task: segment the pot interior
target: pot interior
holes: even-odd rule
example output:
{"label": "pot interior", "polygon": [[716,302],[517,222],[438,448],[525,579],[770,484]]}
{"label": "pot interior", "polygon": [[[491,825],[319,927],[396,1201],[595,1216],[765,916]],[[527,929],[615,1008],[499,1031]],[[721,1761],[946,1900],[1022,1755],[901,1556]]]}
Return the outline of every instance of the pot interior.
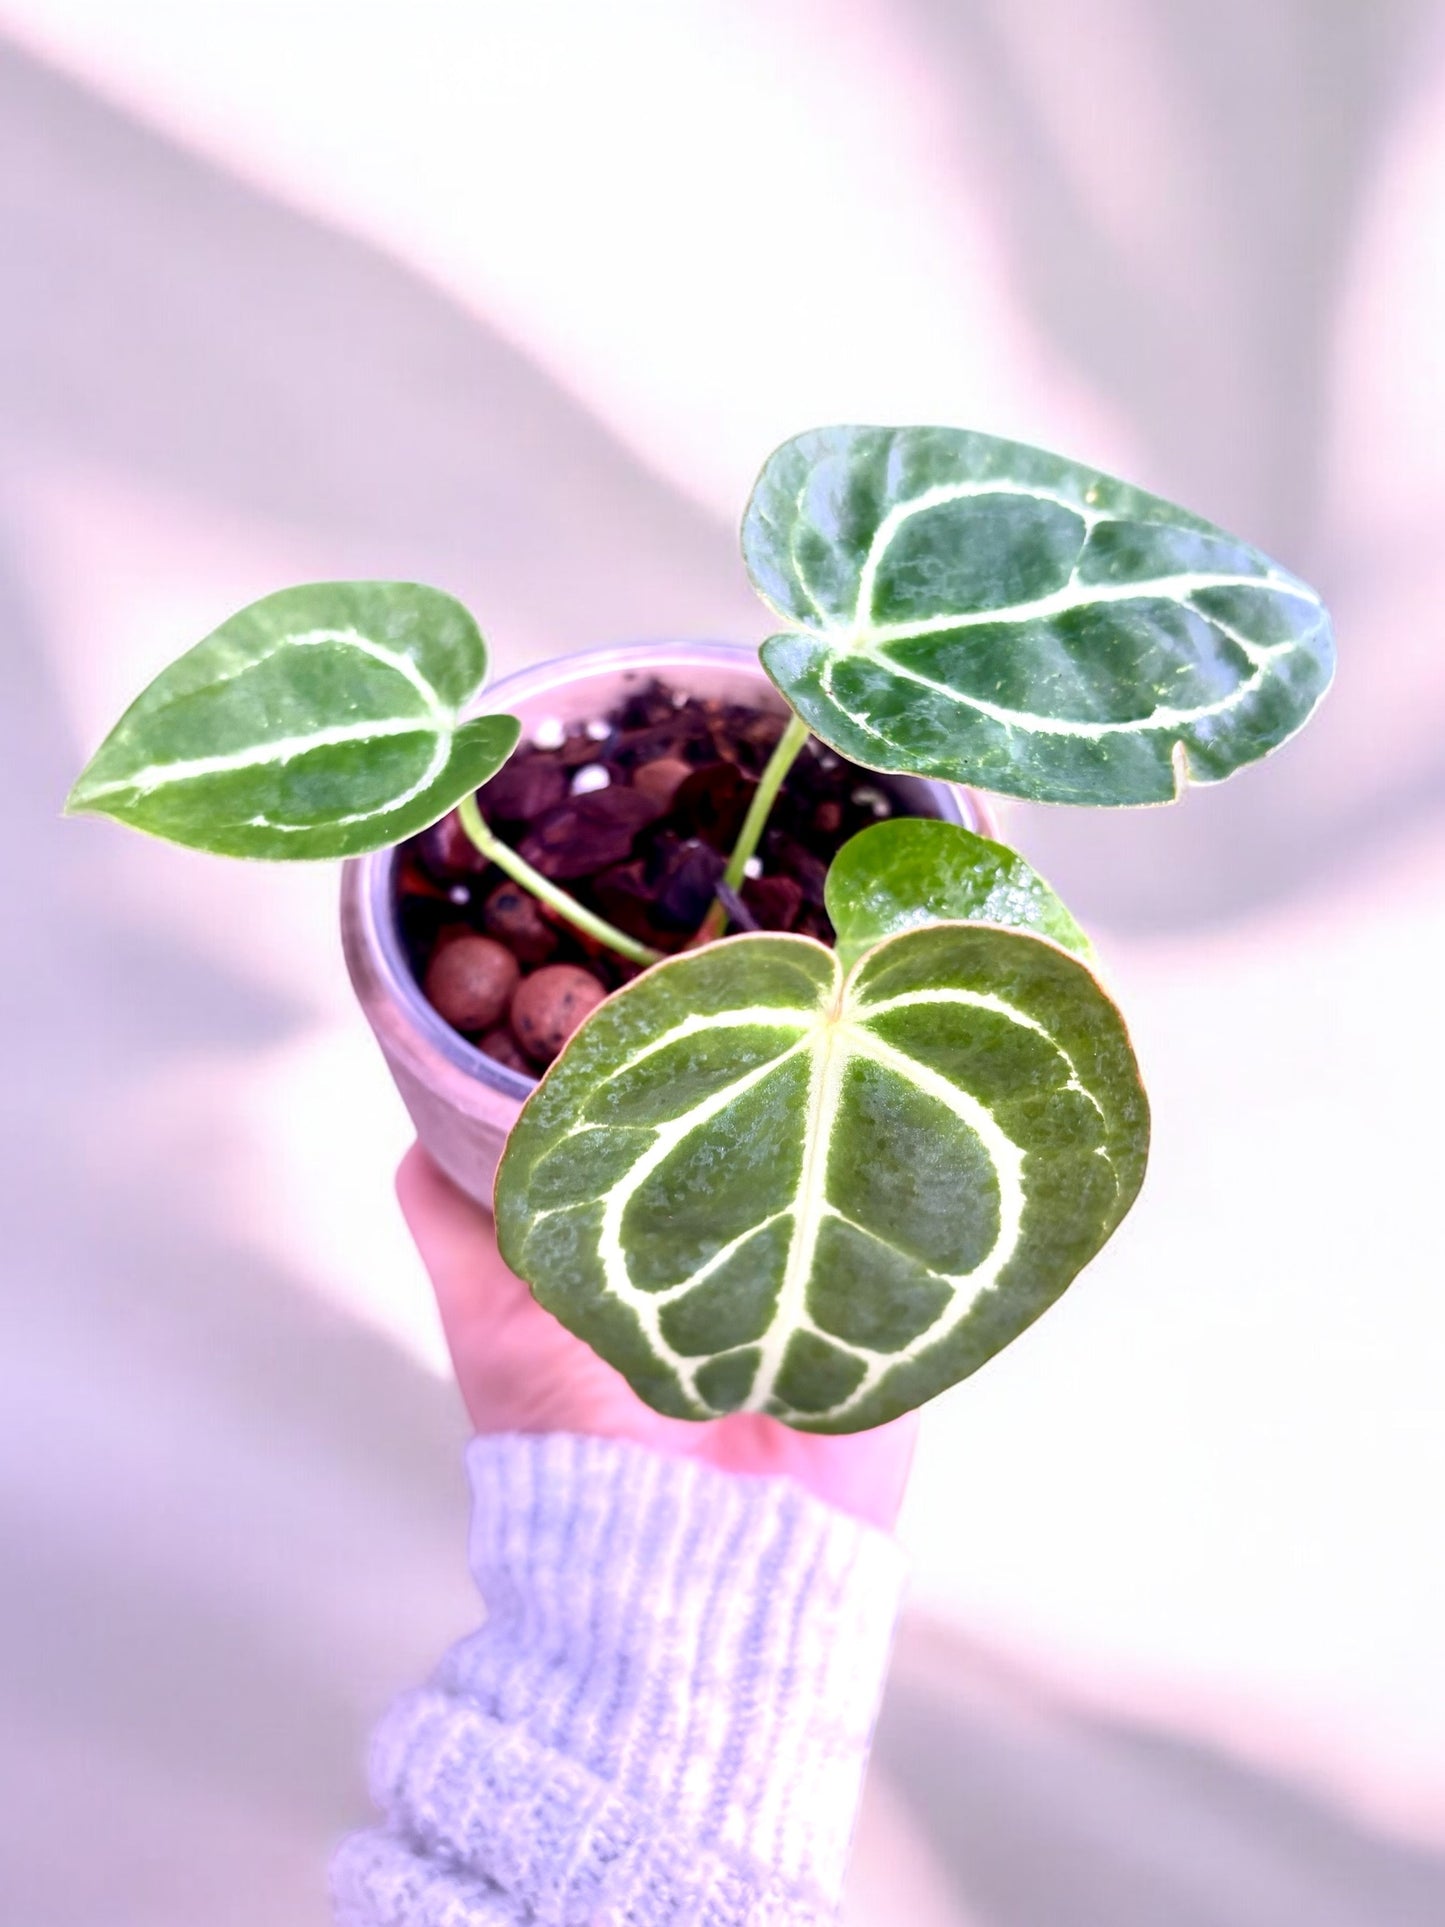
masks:
{"label": "pot interior", "polygon": [[[763,673],[755,649],[721,642],[641,646],[584,653],[525,670],[487,689],[472,713],[511,712],[521,718],[523,742],[532,740],[543,723],[572,724],[604,717],[634,692],[657,680],[698,698],[721,698],[780,715],[787,713],[784,701]],[[451,1027],[429,1003],[412,971],[398,923],[396,877],[400,851],[391,848],[367,859],[361,892],[379,967],[392,995],[425,1041],[449,1062],[502,1097],[521,1103],[534,1088],[537,1080],[496,1061]],[[981,830],[987,829],[975,799],[968,792],[917,778],[870,774],[869,780],[890,793],[907,815],[939,817]]]}

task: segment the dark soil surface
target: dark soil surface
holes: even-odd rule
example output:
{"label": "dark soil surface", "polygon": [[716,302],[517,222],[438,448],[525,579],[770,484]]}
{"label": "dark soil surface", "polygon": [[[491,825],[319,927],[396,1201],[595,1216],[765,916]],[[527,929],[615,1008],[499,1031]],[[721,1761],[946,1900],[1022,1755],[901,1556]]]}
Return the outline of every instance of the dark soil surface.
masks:
{"label": "dark soil surface", "polygon": [[[477,796],[487,824],[539,871],[620,929],[662,952],[681,951],[704,917],[783,719],[744,706],[689,697],[654,681],[626,698],[611,715],[524,744]],[[396,872],[400,926],[411,969],[440,1013],[498,1061],[535,1076],[599,998],[639,973],[637,967],[573,929],[481,857],[454,813],[401,847]],[[809,740],[780,793],[729,929],[794,931],[833,942],[822,900],[831,856],[855,832],[899,810],[882,779]]]}

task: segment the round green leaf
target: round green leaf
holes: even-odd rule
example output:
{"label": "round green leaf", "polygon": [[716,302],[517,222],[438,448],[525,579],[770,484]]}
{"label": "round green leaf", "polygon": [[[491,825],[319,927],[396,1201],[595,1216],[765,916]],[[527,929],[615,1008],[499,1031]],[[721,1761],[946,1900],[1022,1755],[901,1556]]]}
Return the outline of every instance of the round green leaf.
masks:
{"label": "round green leaf", "polygon": [[844,754],[873,768],[952,780],[1035,800],[1111,806],[1171,801],[1189,781],[1214,783],[1276,748],[1305,722],[1333,675],[1332,628],[1316,593],[1258,552],[1197,517],[1095,470],[1025,445],[953,429],[836,427],[809,432],[781,446],[762,470],[743,522],[743,553],[756,588],[790,627],[762,646],[766,670],[811,730]]}
{"label": "round green leaf", "polygon": [[948,822],[923,818],[900,818],[872,826],[856,834],[839,850],[830,867],[825,888],[826,909],[835,929],[838,955],[846,969],[884,937],[939,921],[976,921],[1035,931],[1088,960],[1093,953],[1088,939],[1060,899],[1031,866],[1009,848]]}
{"label": "round green leaf", "polygon": [[1139,1191],[1147,1149],[1147,1107],[1123,1021],[1086,965],[1040,935],[976,923],[942,923],[887,938],[845,976],[835,954],[806,937],[741,936],[662,962],[608,1000],[581,1027],[525,1106],[502,1160],[495,1197],[500,1251],[548,1310],[601,1354],[659,1411],[698,1420],[736,1409],[763,1410],[807,1431],[867,1429],[919,1404],[976,1369],[1037,1317],[1108,1238]]}
{"label": "round green leaf", "polygon": [[488,653],[475,623],[462,604],[437,590],[409,583],[357,582],[304,585],[272,594],[242,610],[162,672],[132,705],[81,774],[67,800],[66,811],[106,814],[141,830],[193,847],[231,856],[286,859],[342,857],[382,848],[428,826],[494,774],[514,749],[521,726],[510,716],[460,717],[485,680]]}

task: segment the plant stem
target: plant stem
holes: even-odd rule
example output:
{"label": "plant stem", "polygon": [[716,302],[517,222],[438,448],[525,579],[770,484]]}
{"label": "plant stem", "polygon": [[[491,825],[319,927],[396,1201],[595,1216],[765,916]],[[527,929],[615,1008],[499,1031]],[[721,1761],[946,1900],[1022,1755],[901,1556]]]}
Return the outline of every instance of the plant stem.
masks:
{"label": "plant stem", "polygon": [[[744,880],[746,865],[755,853],[778,793],[809,736],[808,726],[800,717],[793,715],[779,740],[760,779],[722,879],[723,885],[732,892],[739,891]],[[727,910],[720,901],[714,900],[693,943],[706,943],[721,935],[727,921]]]}
{"label": "plant stem", "polygon": [[538,872],[515,851],[495,837],[482,817],[475,794],[468,794],[458,806],[458,816],[471,841],[479,851],[529,893],[548,906],[569,923],[632,962],[645,966],[661,961],[661,953],[637,941],[587,909],[574,898]]}

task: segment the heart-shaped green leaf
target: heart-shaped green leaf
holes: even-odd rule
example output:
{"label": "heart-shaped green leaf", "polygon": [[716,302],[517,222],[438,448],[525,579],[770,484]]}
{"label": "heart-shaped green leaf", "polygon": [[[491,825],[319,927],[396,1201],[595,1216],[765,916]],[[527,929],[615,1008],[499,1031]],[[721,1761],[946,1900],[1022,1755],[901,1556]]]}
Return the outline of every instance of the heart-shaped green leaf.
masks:
{"label": "heart-shaped green leaf", "polygon": [[938,921],[976,921],[1035,931],[1087,960],[1093,953],[1088,939],[1054,891],[1015,851],[963,828],[937,819],[903,817],[871,826],[855,835],[839,850],[829,869],[825,891],[826,908],[836,931],[836,950],[846,970],[885,937]]}
{"label": "heart-shaped green leaf", "polygon": [[485,681],[488,654],[475,622],[459,602],[436,590],[410,583],[358,582],[304,585],[272,594],[242,610],[162,672],[132,705],[79,777],[67,801],[67,811],[101,813],[173,841],[225,855],[267,858],[346,857],[384,847],[428,826],[496,772],[517,743],[520,725],[509,715],[461,721],[461,712]]}
{"label": "heart-shaped green leaf", "polygon": [[1114,805],[1171,801],[1188,781],[1215,783],[1274,749],[1302,725],[1328,686],[1334,665],[1331,626],[1317,594],[1258,552],[1191,514],[1087,467],[1028,446],[953,429],[836,427],[806,433],[780,447],[762,470],[743,523],[743,554],[757,589],[790,628],[763,645],[763,664],[811,730],[848,757],[882,771],[915,773],[1042,801]]}
{"label": "heart-shaped green leaf", "polygon": [[975,923],[942,923],[888,937],[846,975],[834,953],[807,937],[749,934],[662,962],[609,999],[581,1027],[526,1105],[501,1162],[495,1201],[501,1253],[546,1308],[614,1365],[657,1410],[698,1420],[736,1409],[764,1410],[808,1431],[860,1431],[916,1406],[977,1368],[1035,1319],[1104,1243],[1138,1192],[1147,1152],[1147,1108],[1123,1021],[1085,964],[1042,936]]}

